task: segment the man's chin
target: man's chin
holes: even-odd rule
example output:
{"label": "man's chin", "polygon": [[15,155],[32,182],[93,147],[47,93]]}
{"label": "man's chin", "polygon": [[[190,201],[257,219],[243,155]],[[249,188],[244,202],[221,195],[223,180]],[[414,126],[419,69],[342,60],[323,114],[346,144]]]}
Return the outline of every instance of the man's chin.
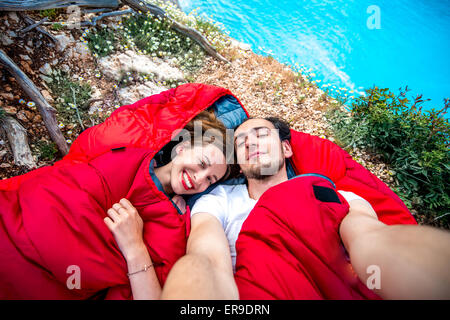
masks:
{"label": "man's chin", "polygon": [[243,173],[246,178],[249,179],[263,180],[275,175],[283,168],[284,162],[284,161],[277,165],[273,163],[259,163],[258,165],[254,165],[249,168],[245,169],[242,168]]}

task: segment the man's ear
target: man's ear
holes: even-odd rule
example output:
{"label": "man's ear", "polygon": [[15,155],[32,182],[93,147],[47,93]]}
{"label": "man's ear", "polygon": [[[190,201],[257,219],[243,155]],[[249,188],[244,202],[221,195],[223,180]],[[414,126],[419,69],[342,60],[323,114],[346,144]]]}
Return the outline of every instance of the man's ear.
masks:
{"label": "man's ear", "polygon": [[283,142],[282,140],[282,145],[284,156],[285,158],[289,158],[293,156],[293,153],[292,148],[289,141],[288,140],[284,140]]}

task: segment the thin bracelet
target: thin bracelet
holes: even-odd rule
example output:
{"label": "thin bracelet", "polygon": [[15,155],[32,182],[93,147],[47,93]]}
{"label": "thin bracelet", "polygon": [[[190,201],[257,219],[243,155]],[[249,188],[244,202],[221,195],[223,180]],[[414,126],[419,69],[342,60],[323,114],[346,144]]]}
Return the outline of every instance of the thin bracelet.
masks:
{"label": "thin bracelet", "polygon": [[131,273],[127,273],[127,275],[128,277],[135,274],[142,272],[146,272],[147,270],[153,266],[153,263],[149,265],[144,265],[144,268],[135,272]]}

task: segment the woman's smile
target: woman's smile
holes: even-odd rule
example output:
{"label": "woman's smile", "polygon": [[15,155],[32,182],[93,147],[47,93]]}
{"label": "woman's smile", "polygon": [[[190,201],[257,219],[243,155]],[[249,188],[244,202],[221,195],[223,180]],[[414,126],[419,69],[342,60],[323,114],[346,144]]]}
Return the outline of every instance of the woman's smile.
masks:
{"label": "woman's smile", "polygon": [[182,173],[182,177],[181,181],[183,185],[183,187],[187,190],[195,189],[194,188],[194,184],[191,177],[190,176],[185,169],[184,171],[183,169]]}

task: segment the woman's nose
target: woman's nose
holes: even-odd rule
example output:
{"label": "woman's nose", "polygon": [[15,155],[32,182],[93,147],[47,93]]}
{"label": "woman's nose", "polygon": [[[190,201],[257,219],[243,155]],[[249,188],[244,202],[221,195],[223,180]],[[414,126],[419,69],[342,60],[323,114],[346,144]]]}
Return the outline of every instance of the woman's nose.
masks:
{"label": "woman's nose", "polygon": [[196,172],[194,175],[195,182],[197,186],[199,186],[203,185],[206,180],[207,180],[207,176],[208,174],[207,170],[203,170]]}

